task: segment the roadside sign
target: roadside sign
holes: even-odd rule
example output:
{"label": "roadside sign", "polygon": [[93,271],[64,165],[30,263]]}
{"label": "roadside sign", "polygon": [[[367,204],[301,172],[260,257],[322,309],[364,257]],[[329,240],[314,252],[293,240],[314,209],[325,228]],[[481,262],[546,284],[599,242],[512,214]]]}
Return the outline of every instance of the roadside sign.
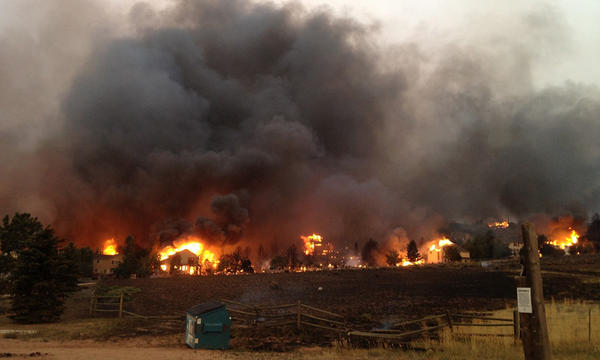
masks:
{"label": "roadside sign", "polygon": [[518,312],[521,313],[532,313],[531,290],[531,288],[527,287],[518,287],[517,290],[517,294]]}

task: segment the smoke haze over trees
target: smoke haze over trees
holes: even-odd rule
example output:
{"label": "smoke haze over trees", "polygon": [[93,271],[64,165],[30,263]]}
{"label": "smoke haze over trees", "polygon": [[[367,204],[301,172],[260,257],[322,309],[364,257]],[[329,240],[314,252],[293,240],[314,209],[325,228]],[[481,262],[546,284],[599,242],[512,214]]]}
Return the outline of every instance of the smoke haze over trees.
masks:
{"label": "smoke haze over trees", "polygon": [[382,241],[401,226],[412,239],[433,233],[448,219],[474,220],[490,216],[526,217],[535,214],[586,214],[599,208],[600,186],[596,177],[600,170],[600,93],[594,84],[570,83],[541,89],[532,82],[532,70],[549,57],[559,60],[572,44],[562,14],[539,2],[507,24],[493,23],[480,37],[459,35],[433,40],[423,36],[385,47],[376,40],[377,26],[334,14],[326,8],[308,10],[297,3],[274,5],[243,0],[177,1],[160,11],[145,3],[135,4],[125,17],[112,16],[99,2],[53,1],[8,2],[15,16],[35,10],[25,23],[8,25],[0,34],[0,105],[5,111],[0,123],[0,159],[5,170],[0,175],[0,212],[28,211],[39,214],[63,236],[82,244],[96,245],[107,237],[134,235],[138,242],[169,241],[182,234],[195,233],[216,244],[234,245],[242,240],[255,245],[288,240],[315,229],[332,239],[343,239],[349,244],[372,237]]}

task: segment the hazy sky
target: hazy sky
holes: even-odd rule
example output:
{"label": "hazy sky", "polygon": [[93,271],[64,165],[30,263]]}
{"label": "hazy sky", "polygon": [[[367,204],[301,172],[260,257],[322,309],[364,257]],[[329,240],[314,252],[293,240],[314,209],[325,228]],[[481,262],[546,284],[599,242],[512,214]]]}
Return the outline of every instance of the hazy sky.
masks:
{"label": "hazy sky", "polygon": [[327,5],[342,13],[346,13],[359,18],[378,22],[382,25],[381,32],[384,39],[390,42],[402,41],[420,31],[424,31],[434,36],[451,36],[455,34],[478,34],[491,28],[490,24],[501,22],[509,23],[517,16],[532,8],[543,6],[552,7],[565,21],[572,46],[558,63],[552,62],[551,66],[542,68],[543,74],[537,74],[539,85],[562,83],[566,80],[600,84],[600,70],[597,64],[600,52],[600,1],[592,0],[503,1],[481,0],[458,0],[454,1],[438,0],[375,0],[365,1],[343,0],[300,0],[309,7]]}

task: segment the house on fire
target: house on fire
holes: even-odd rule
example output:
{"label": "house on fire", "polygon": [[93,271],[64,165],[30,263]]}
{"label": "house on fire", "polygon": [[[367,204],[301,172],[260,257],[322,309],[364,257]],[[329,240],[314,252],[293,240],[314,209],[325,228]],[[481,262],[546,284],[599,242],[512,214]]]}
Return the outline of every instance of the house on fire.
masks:
{"label": "house on fire", "polygon": [[179,272],[187,273],[191,275],[198,274],[200,271],[199,257],[195,254],[189,250],[185,249],[161,261],[160,266],[161,270],[168,273]]}
{"label": "house on fire", "polygon": [[[446,247],[442,247],[442,249],[428,249],[426,256],[426,262],[429,263],[433,263],[433,264],[446,262],[449,260],[444,256],[445,248]],[[464,262],[470,259],[470,252],[457,244],[451,245],[457,250],[460,257],[460,261]]]}
{"label": "house on fire", "polygon": [[103,277],[112,275],[117,267],[123,260],[123,255],[121,254],[112,255],[96,254],[94,258],[93,265],[93,274],[96,276]]}

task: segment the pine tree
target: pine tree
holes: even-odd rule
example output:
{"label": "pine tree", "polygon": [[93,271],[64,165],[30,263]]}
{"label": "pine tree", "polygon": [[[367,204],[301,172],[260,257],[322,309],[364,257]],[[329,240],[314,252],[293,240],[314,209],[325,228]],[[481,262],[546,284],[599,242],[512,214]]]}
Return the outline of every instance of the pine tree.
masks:
{"label": "pine tree", "polygon": [[600,215],[596,212],[591,219],[592,220],[588,227],[588,229],[586,235],[587,240],[588,240],[593,243],[597,251],[600,251]]}
{"label": "pine tree", "polygon": [[364,263],[369,266],[376,266],[377,264],[376,255],[378,251],[378,242],[372,239],[369,239],[365,244],[362,249],[361,254],[361,258]]}
{"label": "pine tree", "polygon": [[396,266],[400,261],[401,260],[398,252],[394,250],[390,250],[386,255],[386,263],[390,266]]}
{"label": "pine tree", "polygon": [[407,259],[412,262],[415,262],[421,259],[421,255],[419,253],[417,245],[415,241],[411,240],[408,245],[407,248]]}
{"label": "pine tree", "polygon": [[45,227],[35,218],[28,214],[22,214],[16,213],[10,222],[6,216],[0,229],[0,241],[9,240],[11,251],[14,256],[14,265],[8,277],[10,291],[13,296],[11,318],[18,322],[29,323],[57,321],[64,310],[64,301],[68,293],[77,290],[77,267],[75,263],[64,250],[60,250],[59,246],[62,241],[56,237],[53,230],[49,227]]}

